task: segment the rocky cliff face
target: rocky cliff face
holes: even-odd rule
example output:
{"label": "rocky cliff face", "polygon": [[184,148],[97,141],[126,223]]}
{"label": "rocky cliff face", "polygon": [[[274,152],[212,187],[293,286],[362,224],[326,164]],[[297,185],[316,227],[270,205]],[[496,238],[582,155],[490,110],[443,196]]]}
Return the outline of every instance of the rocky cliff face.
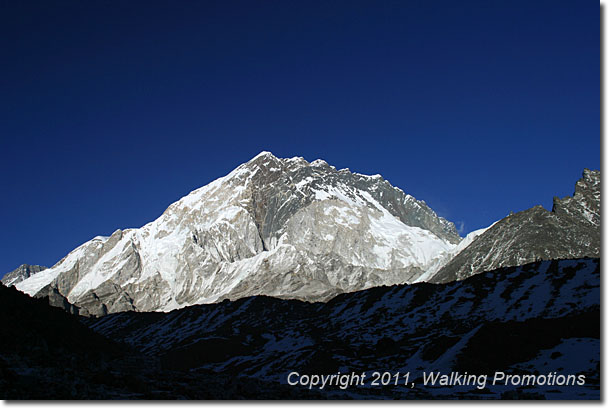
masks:
{"label": "rocky cliff face", "polygon": [[66,297],[69,302],[81,308],[81,313],[97,315],[128,310],[146,311],[169,310],[190,305],[255,295],[265,295],[314,301],[327,300],[338,294],[376,286],[415,282],[431,275],[450,258],[461,240],[453,224],[438,216],[425,204],[391,185],[380,176],[367,176],[333,168],[321,159],[310,163],[301,158],[280,159],[264,151],[228,175],[192,192],[172,205],[156,220],[138,229],[117,230],[109,237],[97,237],[80,246],[51,268],[17,283],[17,288],[31,295],[48,294],[50,287]]}
{"label": "rocky cliff face", "polygon": [[22,281],[37,273],[47,269],[45,266],[23,264],[16,269],[11,272],[7,273],[2,279],[1,283],[6,286],[9,287]]}
{"label": "rocky cliff face", "polygon": [[566,258],[599,257],[601,236],[600,215],[600,196],[601,176],[599,171],[585,169],[583,176],[576,184],[574,195],[562,199],[555,197],[552,212],[538,206],[509,216],[496,223],[479,236],[430,279],[431,282],[446,282],[463,279],[478,273],[495,269],[501,267],[516,266],[536,261]]}

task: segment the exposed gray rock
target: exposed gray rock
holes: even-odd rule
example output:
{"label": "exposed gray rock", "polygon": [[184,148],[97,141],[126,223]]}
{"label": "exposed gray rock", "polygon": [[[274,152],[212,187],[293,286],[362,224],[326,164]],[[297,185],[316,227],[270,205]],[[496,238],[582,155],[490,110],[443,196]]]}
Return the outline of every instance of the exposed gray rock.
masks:
{"label": "exposed gray rock", "polygon": [[95,291],[90,290],[80,297],[78,301],[80,306],[84,311],[82,314],[86,316],[103,316],[110,312],[131,311],[135,310],[133,304],[133,300],[121,287],[110,281],[106,281],[96,288]]}
{"label": "exposed gray rock", "polygon": [[37,298],[48,298],[49,306],[57,307],[61,308],[69,313],[76,315],[81,314],[88,316],[85,311],[83,311],[76,306],[68,302],[68,300],[54,287],[48,285],[41,290],[34,296]]}
{"label": "exposed gray rock", "polygon": [[15,285],[20,282],[28,278],[32,275],[41,271],[48,268],[47,267],[38,265],[34,265],[22,264],[16,269],[4,275],[1,283],[8,287]]}
{"label": "exposed gray rock", "polygon": [[455,280],[461,280],[478,273],[502,267],[517,266],[536,261],[545,260],[591,257],[599,257],[601,237],[600,224],[600,184],[601,176],[599,171],[585,169],[582,178],[577,182],[574,195],[560,199],[555,196],[552,212],[548,211],[541,206],[536,206],[525,211],[510,215],[495,224],[478,237],[429,280],[432,282],[447,282]]}

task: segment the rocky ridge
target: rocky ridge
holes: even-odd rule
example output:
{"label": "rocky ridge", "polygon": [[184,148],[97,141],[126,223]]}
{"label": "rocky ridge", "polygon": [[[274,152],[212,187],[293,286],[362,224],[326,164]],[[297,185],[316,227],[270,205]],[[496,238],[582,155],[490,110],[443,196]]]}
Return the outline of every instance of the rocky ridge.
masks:
{"label": "rocky ridge", "polygon": [[532,208],[509,216],[499,221],[483,232],[467,247],[459,253],[428,280],[432,282],[446,282],[464,279],[478,273],[509,266],[517,266],[536,261],[568,258],[599,257],[601,240],[600,209],[600,199],[601,175],[599,171],[585,169],[582,177],[576,184],[574,195],[563,198],[554,197],[552,212],[548,211],[541,206],[536,206]]}
{"label": "rocky ridge", "polygon": [[37,273],[47,269],[47,267],[38,265],[34,265],[22,264],[16,269],[4,275],[1,281],[2,284],[9,287],[24,280]]}

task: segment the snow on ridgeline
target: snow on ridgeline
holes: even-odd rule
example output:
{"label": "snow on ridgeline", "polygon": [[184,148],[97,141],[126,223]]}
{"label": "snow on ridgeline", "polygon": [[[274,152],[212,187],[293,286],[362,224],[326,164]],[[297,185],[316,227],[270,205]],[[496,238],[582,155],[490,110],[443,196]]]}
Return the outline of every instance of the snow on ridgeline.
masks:
{"label": "snow on ridgeline", "polygon": [[98,315],[127,310],[150,311],[166,311],[190,305],[259,294],[314,301],[327,300],[337,294],[376,286],[423,281],[440,268],[460,247],[460,238],[453,224],[439,217],[425,204],[391,185],[378,175],[366,176],[345,170],[338,171],[323,160],[308,162],[300,157],[280,159],[267,152],[263,152],[226,175],[193,191],[168,207],[159,218],[138,229],[117,230],[109,237],[97,237],[77,248],[54,266],[17,284],[17,288],[31,295],[43,292],[49,286],[56,289],[86,313]]}

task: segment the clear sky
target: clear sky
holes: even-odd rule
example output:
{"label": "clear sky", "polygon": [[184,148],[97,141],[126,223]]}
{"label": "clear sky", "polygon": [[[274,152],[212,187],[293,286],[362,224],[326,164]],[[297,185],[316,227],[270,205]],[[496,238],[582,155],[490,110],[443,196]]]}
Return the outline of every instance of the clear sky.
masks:
{"label": "clear sky", "polygon": [[584,167],[600,169],[600,36],[598,4],[590,1],[437,1],[424,0],[378,1],[54,1],[0,1],[0,172],[1,184],[0,275],[23,263],[53,265],[75,247],[97,235],[108,235],[118,228],[138,227],[158,217],[170,203],[226,173],[265,149],[280,157],[302,156],[310,161],[321,157],[334,166],[368,174],[381,174],[393,184],[425,202],[465,232],[487,226],[508,214],[539,204],[551,209],[553,196],[571,195]]}

